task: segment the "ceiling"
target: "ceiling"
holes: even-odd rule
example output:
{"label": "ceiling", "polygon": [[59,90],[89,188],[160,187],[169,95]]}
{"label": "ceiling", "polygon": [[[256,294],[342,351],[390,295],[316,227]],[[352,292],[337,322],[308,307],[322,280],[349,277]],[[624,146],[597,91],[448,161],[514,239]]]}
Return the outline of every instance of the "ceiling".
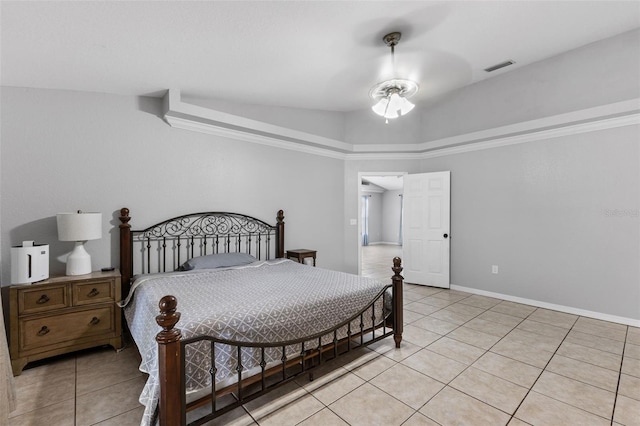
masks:
{"label": "ceiling", "polygon": [[[382,35],[395,30],[404,33],[396,51],[396,77],[410,78],[421,84],[416,103],[428,104],[460,87],[507,72],[557,54],[640,26],[640,2],[636,1],[509,1],[174,1],[148,2],[142,1],[0,2],[1,34],[1,85],[100,92],[127,95],[161,96],[169,88],[180,89],[184,95],[232,102],[345,112],[370,107],[369,90],[375,83],[391,77],[389,48],[382,43]],[[516,64],[490,74],[482,69],[511,58]]]}
{"label": "ceiling", "polygon": [[362,181],[363,183],[367,182],[383,189],[384,190],[398,190],[403,189],[403,175],[397,175],[389,176],[391,175],[377,176],[371,176],[367,175],[362,177]]}

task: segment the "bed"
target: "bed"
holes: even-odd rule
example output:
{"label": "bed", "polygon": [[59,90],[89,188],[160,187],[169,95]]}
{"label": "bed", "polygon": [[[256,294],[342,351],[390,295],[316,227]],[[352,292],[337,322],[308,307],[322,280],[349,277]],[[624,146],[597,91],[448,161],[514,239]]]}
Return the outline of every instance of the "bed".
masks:
{"label": "bed", "polygon": [[140,370],[150,374],[139,401],[146,406],[142,424],[181,425],[200,425],[305,374],[312,379],[315,368],[333,359],[374,342],[393,336],[396,347],[400,346],[402,335],[402,270],[400,258],[393,259],[391,283],[387,284],[354,275],[304,265],[284,258],[284,212],[279,210],[275,226],[247,215],[222,212],[205,212],[174,217],[141,230],[131,230],[129,210],[123,207],[120,213],[120,257],[123,291],[128,296],[122,302],[128,327],[142,359]]}

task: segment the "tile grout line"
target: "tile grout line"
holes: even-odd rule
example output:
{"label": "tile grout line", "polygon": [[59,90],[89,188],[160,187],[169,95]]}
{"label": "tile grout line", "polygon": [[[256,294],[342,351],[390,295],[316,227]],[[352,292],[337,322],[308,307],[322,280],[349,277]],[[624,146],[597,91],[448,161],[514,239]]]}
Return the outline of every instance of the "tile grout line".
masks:
{"label": "tile grout line", "polygon": [[[542,370],[538,377],[531,386],[522,400],[514,412],[514,414],[524,401],[541,375],[543,372],[548,371],[547,368],[553,358],[556,354],[562,344],[566,339],[577,323],[579,319],[585,317],[577,316],[576,320],[568,330],[562,340],[553,353],[553,354],[542,369]],[[492,347],[498,344],[501,340],[518,327],[524,320],[529,319],[530,316],[539,309],[544,309],[542,308],[538,308],[535,310],[521,321],[517,325],[513,327],[511,331],[504,336],[497,342],[488,349],[485,353],[490,351]],[[598,416],[604,418],[600,415],[591,412],[575,406],[566,402],[558,400],[555,398],[549,397],[561,403],[566,404],[587,413]],[[581,383],[601,389],[600,387],[592,384],[557,373],[552,374],[558,374],[569,379],[577,381]],[[503,355],[501,355],[513,360],[520,361],[513,358]],[[618,394],[617,389],[614,396],[617,399]],[[581,361],[589,364],[596,365],[586,361]],[[613,414],[611,418],[611,424],[613,421]],[[621,375],[621,370],[619,374],[619,380]],[[535,334],[539,334],[540,333],[531,332]],[[622,360],[624,359],[624,355],[622,355]],[[472,398],[474,396],[468,395]],[[532,321],[536,321],[533,318]],[[614,404],[614,410],[615,408],[615,402]],[[579,344],[578,344],[580,346],[584,346]],[[568,357],[572,359],[574,358]],[[514,417],[512,414],[512,418]],[[491,308],[487,309],[490,310]],[[623,352],[624,354],[624,347]],[[626,337],[625,340],[626,343]],[[628,326],[627,329],[628,331]],[[490,374],[492,373],[487,373]]]}
{"label": "tile grout line", "polygon": [[614,397],[614,401],[611,414],[611,420],[610,424],[613,425],[615,410],[617,402],[620,385],[621,378],[622,374],[622,367],[625,359],[625,355],[627,340],[628,339],[629,327],[627,326],[625,334],[625,340],[623,346],[623,348],[618,375],[618,380],[616,385],[616,389]]}
{"label": "tile grout line", "polygon": [[[516,418],[515,415],[521,406],[524,401],[528,396],[539,379],[546,370],[547,372],[547,368],[551,361],[555,356],[561,345],[563,344],[573,327],[580,317],[579,315],[574,322],[571,327],[567,332],[560,343],[556,348],[552,355],[541,370],[540,374],[536,378],[527,391],[525,395],[520,402],[514,411],[511,419]],[[533,310],[532,314],[537,311],[539,308],[534,311]],[[563,401],[558,401],[565,404]],[[571,404],[567,404],[568,405],[572,406]],[[549,397],[552,399],[556,399]],[[588,411],[582,410],[586,412]]]}
{"label": "tile grout line", "polygon": [[[574,327],[580,318],[586,318],[582,316],[578,316],[578,317],[554,352],[552,357],[551,357],[534,383],[521,402],[516,411],[524,401],[537,382],[540,376],[546,371],[549,364]],[[541,394],[549,398],[577,409],[583,412],[605,419],[607,418],[571,404],[543,394]],[[559,375],[578,382],[601,389],[603,389],[592,384],[588,383],[562,375],[562,374],[550,372],[550,373]],[[614,394],[614,405],[613,409],[615,410],[615,401],[617,400],[618,392],[618,388],[616,388],[616,392]],[[623,354],[621,358],[621,363],[620,370],[624,359],[624,347],[623,349]],[[610,424],[613,424],[613,410],[610,421]],[[581,361],[596,366],[598,366],[587,361]],[[619,383],[621,373],[620,371],[618,382]],[[575,358],[567,357],[573,359]],[[625,342],[626,344],[626,337]]]}
{"label": "tile grout line", "polygon": [[74,408],[73,410],[74,414],[73,422],[74,426],[77,426],[77,400],[78,394],[77,396],[78,382],[78,366],[77,355],[74,355]]}
{"label": "tile grout line", "polygon": [[[423,408],[434,398],[441,392],[448,387],[450,387],[455,390],[461,393],[482,403],[487,405],[492,408],[496,409],[510,416],[509,422],[513,417],[513,415],[511,415],[500,409],[484,401],[482,401],[474,396],[466,393],[455,388],[450,386],[450,383],[466,371],[472,366],[475,361],[474,362],[468,365],[459,373],[456,376],[446,383],[444,383],[445,386],[438,392],[423,404],[416,412],[420,412],[418,411]],[[442,335],[437,339],[421,349],[421,350],[428,349],[428,346],[440,340],[444,337],[448,336],[448,334],[454,331],[463,326],[470,321],[471,321],[481,315],[489,311],[495,306],[499,305],[502,301],[498,303],[488,308],[487,308],[482,312],[473,317],[464,323],[460,325],[458,325],[455,329],[444,335]],[[479,348],[484,350],[485,351],[482,356],[489,352],[491,348],[497,344],[520,324],[530,316],[535,310],[534,311],[523,318],[521,320],[517,325],[513,326],[509,332],[502,337],[488,349],[481,348]],[[470,295],[457,301],[446,307],[441,308],[440,310],[445,309],[448,307],[472,296],[473,295]],[[435,420],[430,417],[426,416],[428,418],[433,421],[437,423]],[[519,404],[515,411],[514,412],[519,408]],[[450,338],[450,339],[458,341],[458,340]],[[467,344],[469,344],[465,342],[461,342]],[[474,346],[475,348],[474,344],[469,346]],[[440,381],[438,380],[434,378],[434,380]],[[433,313],[438,312],[437,310]],[[468,306],[472,306],[474,305],[470,305]],[[452,359],[453,361],[453,358],[449,358]]]}
{"label": "tile grout line", "polygon": [[[514,411],[510,416],[510,421],[515,418],[515,414],[522,404],[526,398],[532,390],[542,373],[547,370],[547,368],[552,359],[556,354],[558,350],[562,344],[568,336],[573,327],[582,316],[578,316],[572,325],[567,331],[565,335],[560,343],[556,348],[552,355],[547,362],[534,382],[529,388],[524,396]],[[488,349],[485,350],[485,354],[490,351],[496,345],[510,333],[514,330],[534,313],[541,308],[537,308],[525,317],[521,319],[521,321],[516,325],[506,334],[495,343]],[[492,405],[480,400],[472,395],[470,395],[464,392],[460,391],[462,393],[468,396],[488,405],[499,410],[500,411],[504,412],[504,411]],[[468,366],[460,373],[445,385],[445,387],[463,373],[470,367],[472,366],[472,364]],[[558,401],[568,405],[590,414],[594,414],[592,413],[562,401]],[[517,361],[522,362],[513,358],[504,356],[507,358]],[[492,310],[489,308],[484,311],[486,312]],[[436,341],[441,339],[439,337]],[[533,332],[537,335],[538,333]],[[458,328],[462,326],[461,324]],[[429,402],[427,401],[425,405]],[[494,374],[488,373],[492,375]],[[495,376],[499,378],[501,377]],[[509,413],[505,413],[509,415]],[[617,397],[617,391],[616,394]],[[496,306],[498,305],[493,305]],[[481,315],[483,314],[478,314]],[[446,336],[441,336],[444,337]],[[507,379],[502,379],[505,380]],[[551,398],[554,399],[556,398]]]}
{"label": "tile grout line", "polygon": [[[453,387],[452,388],[480,402],[498,410],[508,415],[510,420],[506,423],[508,424],[514,417],[515,412],[516,412],[528,394],[529,390],[527,392],[514,411],[512,415],[499,408],[495,407],[492,405],[475,397]],[[510,331],[503,336],[495,343],[485,350],[485,352],[482,356],[491,351],[491,349],[501,341],[508,335],[519,325],[523,322],[531,315],[535,312],[537,311],[537,309],[535,310],[529,314],[514,326],[512,327]],[[473,363],[469,365],[448,383],[446,384],[445,388],[450,385],[450,383],[470,368],[473,364]],[[486,309],[483,313],[489,311],[493,306],[490,308]],[[490,373],[486,374],[490,374],[495,377],[501,378]],[[499,305],[501,302],[497,303],[499,304],[493,305],[495,306]],[[507,357],[507,358],[512,359],[514,358]],[[473,318],[474,320],[477,316]],[[482,312],[481,314],[478,315],[482,315]],[[505,380],[507,379],[502,379]]]}
{"label": "tile grout line", "polygon": [[[348,425],[351,426],[351,424],[345,419],[336,412],[329,407],[329,405],[331,405],[335,403],[341,399],[345,397],[357,389],[363,386],[365,386],[363,385],[370,382],[366,381],[365,382],[359,385],[351,391],[332,402],[331,404],[327,405],[320,401],[324,406],[327,409],[343,421]],[[370,362],[373,360],[371,360],[364,364],[362,365],[365,365]],[[356,374],[351,371],[347,372],[352,374]],[[329,384],[326,384],[321,387],[323,387]]]}

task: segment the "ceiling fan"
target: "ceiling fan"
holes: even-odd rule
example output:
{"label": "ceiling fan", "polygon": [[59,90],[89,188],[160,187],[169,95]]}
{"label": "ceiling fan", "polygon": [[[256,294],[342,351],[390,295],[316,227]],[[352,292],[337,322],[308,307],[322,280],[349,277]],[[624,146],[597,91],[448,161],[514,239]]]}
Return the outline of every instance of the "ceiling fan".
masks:
{"label": "ceiling fan", "polygon": [[[385,118],[385,124],[390,119],[394,119],[407,114],[416,106],[407,99],[418,93],[419,85],[411,80],[399,78],[394,78],[378,83],[370,89],[369,94],[372,99],[376,101],[376,104],[372,106],[372,110],[377,114]],[[401,36],[401,32],[392,32],[383,37],[384,43],[391,48],[392,66],[393,74],[396,75],[395,66],[395,46],[399,43]]]}

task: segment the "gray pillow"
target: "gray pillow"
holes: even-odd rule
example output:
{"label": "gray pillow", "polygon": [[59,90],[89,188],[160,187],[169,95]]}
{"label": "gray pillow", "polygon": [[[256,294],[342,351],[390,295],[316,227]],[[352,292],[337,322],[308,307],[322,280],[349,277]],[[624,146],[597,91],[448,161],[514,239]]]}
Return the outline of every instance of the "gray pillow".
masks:
{"label": "gray pillow", "polygon": [[254,256],[244,253],[218,253],[220,254],[215,254],[197,257],[190,259],[180,266],[179,271],[185,271],[197,269],[212,269],[217,268],[238,266],[247,264],[257,261]]}

